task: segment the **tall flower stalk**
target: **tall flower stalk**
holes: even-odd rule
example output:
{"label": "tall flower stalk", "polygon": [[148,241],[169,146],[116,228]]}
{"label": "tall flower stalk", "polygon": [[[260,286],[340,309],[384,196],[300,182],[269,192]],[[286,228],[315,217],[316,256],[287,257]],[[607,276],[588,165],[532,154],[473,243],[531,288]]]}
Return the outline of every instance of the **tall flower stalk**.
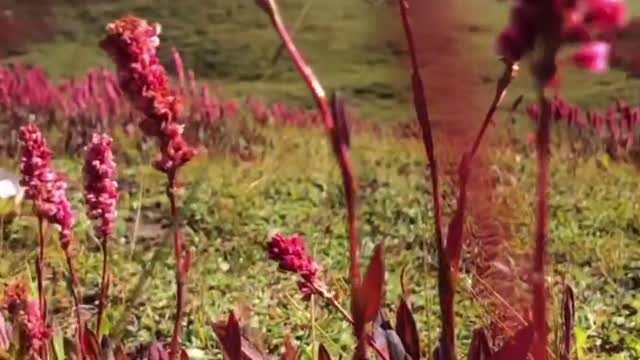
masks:
{"label": "tall flower stalk", "polygon": [[112,151],[112,140],[107,134],[94,134],[90,144],[86,147],[85,162],[83,167],[84,181],[84,198],[89,218],[94,221],[94,232],[101,242],[102,252],[102,267],[97,320],[96,325],[96,334],[100,335],[102,320],[108,296],[109,279],[108,274],[108,240],[113,231],[114,221],[116,217],[116,205],[118,197],[116,177],[116,166]]}
{"label": "tall flower stalk", "polygon": [[531,72],[536,82],[535,87],[538,100],[539,116],[535,141],[537,157],[537,167],[535,223],[532,275],[532,310],[535,335],[532,353],[536,360],[545,360],[549,358],[548,343],[547,306],[547,295],[545,271],[548,243],[549,213],[550,151],[551,124],[553,112],[552,102],[547,92],[548,87],[558,82],[558,57],[565,44],[577,44],[579,48],[572,58],[576,65],[594,72],[601,72],[608,67],[608,46],[599,45],[594,47],[594,40],[598,34],[619,28],[626,24],[627,18],[624,0],[543,0],[537,1],[521,0],[514,3],[509,24],[498,37],[498,50],[501,55],[512,61],[516,61],[533,52],[538,44],[539,51],[532,63]]}
{"label": "tall flower stalk", "polygon": [[40,312],[46,321],[46,307],[43,292],[44,264],[44,239],[43,224],[45,220],[58,228],[60,245],[65,256],[71,282],[71,290],[75,308],[77,327],[77,339],[80,358],[85,357],[82,344],[84,326],[80,311],[79,281],[73,263],[73,255],[71,251],[71,246],[73,238],[72,230],[74,219],[70,204],[66,196],[66,184],[61,174],[53,170],[51,166],[51,154],[46,141],[37,127],[33,124],[21,126],[19,134],[22,150],[20,167],[21,177],[21,185],[27,187],[25,193],[28,199],[33,200],[35,213],[38,218],[40,245],[38,264],[38,274],[39,302]]}
{"label": "tall flower stalk", "polygon": [[171,92],[167,75],[156,54],[156,49],[159,45],[160,24],[150,24],[142,19],[129,16],[115,21],[107,25],[105,38],[99,43],[117,65],[119,85],[136,109],[143,113],[145,117],[139,126],[145,135],[155,139],[159,146],[160,153],[153,162],[153,167],[166,175],[167,181],[166,191],[170,204],[173,227],[173,240],[176,265],[176,310],[170,355],[171,359],[175,359],[179,353],[186,281],[191,263],[191,254],[184,248],[177,201],[178,186],[177,181],[178,170],[195,155],[195,151],[185,141],[182,135],[184,126],[178,122],[181,106],[179,97]]}

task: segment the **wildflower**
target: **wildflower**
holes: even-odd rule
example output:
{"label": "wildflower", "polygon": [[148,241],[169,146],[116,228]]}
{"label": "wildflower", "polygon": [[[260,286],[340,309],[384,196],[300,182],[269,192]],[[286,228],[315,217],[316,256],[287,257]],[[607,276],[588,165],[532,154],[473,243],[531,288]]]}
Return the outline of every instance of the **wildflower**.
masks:
{"label": "wildflower", "polygon": [[271,237],[267,247],[269,258],[278,262],[280,269],[298,274],[300,278],[298,286],[303,295],[307,296],[317,291],[320,281],[319,279],[320,267],[312,256],[307,253],[306,245],[304,239],[297,234],[287,237],[279,233],[277,233]]}
{"label": "wildflower", "polygon": [[50,339],[53,333],[50,325],[46,324],[37,301],[33,301],[30,296],[26,283],[23,281],[16,281],[4,289],[3,305],[12,317],[12,322],[18,325],[23,343],[27,345],[27,348],[30,353],[37,354],[45,343]]}
{"label": "wildflower", "polygon": [[95,230],[102,238],[106,238],[112,233],[114,220],[116,217],[116,203],[118,198],[117,189],[117,184],[114,180],[116,172],[116,168],[111,148],[112,144],[112,139],[105,134],[94,134],[91,143],[87,146],[86,155],[83,171],[85,182],[84,186],[85,190],[84,199],[89,211],[87,216],[96,222],[95,226]]}
{"label": "wildflower", "polygon": [[145,119],[140,123],[140,128],[147,136],[154,137],[159,141],[161,154],[154,162],[155,168],[168,174],[174,173],[178,168],[186,163],[195,155],[195,151],[182,138],[183,126],[177,123],[180,114],[181,106],[180,99],[170,92],[168,77],[156,54],[156,49],[159,45],[160,26],[156,23],[150,24],[145,20],[134,17],[125,17],[109,24],[106,28],[107,36],[101,41],[101,46],[111,57],[117,66],[119,82],[121,88],[131,101],[134,107],[145,115]]}
{"label": "wildflower", "polygon": [[26,187],[26,197],[34,202],[36,212],[38,216],[57,226],[60,234],[60,242],[63,250],[67,251],[70,245],[74,219],[70,204],[66,196],[66,183],[62,175],[54,171],[51,167],[51,153],[44,138],[38,128],[33,124],[21,126],[19,136],[22,147],[22,151],[20,167],[21,177],[20,184]]}
{"label": "wildflower", "polygon": [[36,301],[29,301],[22,312],[20,318],[20,324],[23,332],[21,335],[26,341],[28,348],[31,353],[38,353],[44,344],[52,337],[53,333],[51,326],[45,323],[38,305]]}
{"label": "wildflower", "polygon": [[605,32],[624,27],[628,21],[627,10],[625,2],[622,0],[587,0],[587,10],[584,16],[585,22],[589,24],[600,31]]}
{"label": "wildflower", "polygon": [[584,44],[572,57],[574,63],[579,67],[592,72],[599,73],[606,71],[608,69],[609,57],[611,47],[608,43],[600,41],[595,41]]}

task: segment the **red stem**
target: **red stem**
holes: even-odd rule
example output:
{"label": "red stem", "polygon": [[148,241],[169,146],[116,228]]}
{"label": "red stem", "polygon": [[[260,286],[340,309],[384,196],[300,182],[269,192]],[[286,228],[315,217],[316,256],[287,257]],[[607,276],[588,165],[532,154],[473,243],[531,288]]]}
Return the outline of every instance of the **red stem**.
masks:
{"label": "red stem", "polygon": [[174,237],[174,253],[176,264],[176,304],[173,333],[171,342],[170,355],[171,360],[175,360],[180,352],[180,340],[184,307],[184,285],[187,275],[185,271],[183,255],[183,243],[179,225],[179,214],[175,195],[176,189],[176,173],[168,173],[168,178],[167,195],[169,199],[170,203]]}
{"label": "red stem", "polygon": [[538,168],[536,192],[537,191],[535,238],[533,273],[533,318],[537,336],[537,344],[534,349],[536,354],[536,360],[548,360],[547,345],[547,336],[548,332],[546,320],[546,300],[545,267],[548,221],[548,199],[550,156],[551,104],[541,92],[540,99],[541,114],[537,131],[536,141]]}
{"label": "red stem", "polygon": [[356,196],[356,183],[350,162],[350,156],[347,146],[336,141],[334,120],[331,114],[325,91],[311,69],[306,63],[291,38],[281,18],[274,0],[265,0],[265,9],[269,15],[276,30],[293,60],[296,67],[313,96],[322,117],[325,128],[329,134],[342,175],[344,188],[348,211],[349,254],[350,258],[350,277],[352,297],[352,312],[354,320],[354,331],[359,344],[356,354],[356,358],[363,358],[365,349],[362,345],[365,336],[365,328],[357,307],[357,300],[361,281],[359,267],[359,260],[360,244],[357,225]]}
{"label": "red stem", "polygon": [[102,240],[102,250],[103,254],[102,263],[102,270],[100,292],[99,299],[97,321],[96,328],[95,332],[99,338],[100,334],[104,309],[106,305],[108,292],[107,283],[108,252],[108,238],[106,234]]}
{"label": "red stem", "polygon": [[72,255],[69,250],[65,248],[64,253],[66,260],[70,278],[71,278],[71,290],[72,296],[74,303],[76,319],[77,331],[77,337],[79,356],[80,360],[85,359],[84,348],[84,328],[83,321],[81,316],[80,301],[80,297],[78,293],[79,285],[77,274],[75,271],[72,260]]}
{"label": "red stem", "polygon": [[443,242],[442,229],[442,209],[438,169],[434,146],[431,126],[423,80],[420,73],[414,37],[410,18],[408,13],[409,5],[408,0],[398,0],[403,26],[407,40],[411,62],[412,72],[412,87],[414,99],[414,105],[417,117],[422,130],[422,138],[429,164],[431,174],[432,192],[432,197],[434,212],[435,237],[438,257],[438,282],[441,328],[440,347],[441,360],[453,360],[457,358],[455,346],[455,283],[449,261],[446,256]]}
{"label": "red stem", "polygon": [[37,283],[39,302],[40,311],[43,318],[43,322],[46,323],[47,317],[45,298],[44,289],[44,263],[45,249],[44,226],[43,219],[38,215],[39,246],[39,250],[37,262],[38,269],[37,274]]}

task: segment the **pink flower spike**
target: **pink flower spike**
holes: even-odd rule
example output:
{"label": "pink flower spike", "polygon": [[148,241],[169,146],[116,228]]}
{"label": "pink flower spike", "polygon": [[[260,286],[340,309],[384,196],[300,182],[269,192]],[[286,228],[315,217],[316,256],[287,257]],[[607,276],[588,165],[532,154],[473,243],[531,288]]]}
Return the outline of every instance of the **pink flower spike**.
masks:
{"label": "pink flower spike", "polygon": [[113,224],[116,217],[116,205],[118,197],[117,190],[117,184],[115,180],[116,168],[111,148],[112,144],[112,139],[105,134],[94,134],[91,142],[87,147],[85,161],[83,169],[84,179],[84,187],[85,191],[84,195],[85,203],[88,209],[88,217],[95,222],[95,232],[103,238],[110,236],[113,230]]}
{"label": "pink flower spike", "polygon": [[269,258],[278,262],[281,270],[297,273],[300,277],[298,284],[299,288],[305,297],[312,294],[318,288],[320,283],[318,277],[320,271],[320,267],[313,257],[308,254],[305,242],[303,238],[297,234],[287,237],[279,233],[277,233],[271,237],[267,247]]}
{"label": "pink flower spike", "polygon": [[575,64],[579,67],[595,73],[601,73],[607,71],[609,66],[609,58],[611,46],[607,42],[595,41],[587,43],[579,48],[572,58]]}
{"label": "pink flower spike", "polygon": [[588,0],[587,9],[584,19],[598,30],[605,32],[622,28],[628,23],[628,13],[625,1],[623,0]]}

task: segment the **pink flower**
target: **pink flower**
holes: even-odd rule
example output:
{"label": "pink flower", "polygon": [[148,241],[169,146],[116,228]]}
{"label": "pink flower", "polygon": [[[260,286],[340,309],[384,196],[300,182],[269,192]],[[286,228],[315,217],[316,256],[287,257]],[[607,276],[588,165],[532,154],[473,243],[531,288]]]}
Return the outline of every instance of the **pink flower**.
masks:
{"label": "pink flower", "polygon": [[45,323],[36,300],[27,302],[23,311],[20,317],[20,323],[22,332],[21,336],[25,339],[28,345],[30,352],[37,354],[45,343],[52,337],[53,333],[51,326]]}
{"label": "pink flower", "polygon": [[586,22],[600,31],[606,32],[624,27],[628,21],[626,3],[622,0],[587,0],[587,10],[584,17]]}
{"label": "pink flower", "polygon": [[572,58],[575,64],[579,67],[596,73],[600,73],[606,71],[608,68],[610,49],[611,48],[608,43],[599,41],[594,41],[585,44],[574,54]]}
{"label": "pink flower", "polygon": [[113,224],[116,217],[116,205],[118,197],[117,190],[117,184],[114,179],[116,174],[116,165],[114,161],[111,148],[112,144],[112,139],[105,134],[94,134],[91,143],[87,146],[84,166],[83,168],[85,193],[84,194],[85,202],[88,208],[88,217],[96,222],[95,227],[95,232],[103,238],[107,238],[113,232]]}
{"label": "pink flower", "polygon": [[281,270],[297,273],[301,278],[298,285],[302,293],[307,296],[315,292],[319,284],[318,276],[320,271],[320,267],[311,255],[307,253],[306,245],[304,239],[297,234],[287,237],[277,232],[269,241],[267,247],[269,258],[278,262]]}
{"label": "pink flower", "polygon": [[65,193],[67,186],[62,176],[51,168],[51,153],[44,138],[37,127],[33,124],[21,126],[19,136],[22,148],[20,168],[21,176],[20,184],[26,188],[25,193],[28,199],[33,200],[37,215],[59,228],[61,246],[65,251],[69,248],[72,235],[72,229],[74,220],[70,204]]}
{"label": "pink flower", "polygon": [[145,20],[130,16],[114,21],[106,27],[107,35],[101,42],[101,46],[112,58],[118,69],[119,84],[124,93],[128,96],[134,107],[145,115],[145,119],[141,122],[140,127],[147,136],[154,137],[159,141],[161,153],[154,162],[154,167],[159,170],[168,174],[174,173],[195,155],[195,151],[182,138],[182,126],[177,123],[181,108],[180,99],[170,92],[168,77],[156,54],[156,49],[159,45],[159,38],[160,28],[159,24],[149,24]]}

